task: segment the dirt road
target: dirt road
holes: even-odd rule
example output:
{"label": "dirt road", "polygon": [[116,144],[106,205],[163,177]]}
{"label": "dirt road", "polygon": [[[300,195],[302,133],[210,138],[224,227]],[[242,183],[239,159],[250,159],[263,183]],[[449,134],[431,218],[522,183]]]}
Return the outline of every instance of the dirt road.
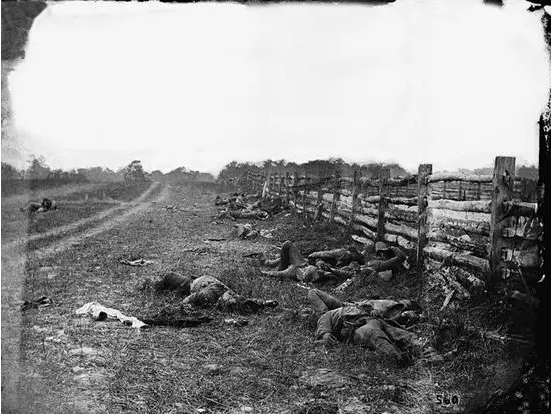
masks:
{"label": "dirt road", "polygon": [[[3,393],[6,397],[6,404],[12,405],[9,400],[16,392],[10,392],[16,385],[19,379],[19,351],[21,343],[21,316],[18,308],[23,299],[28,257],[43,258],[53,256],[90,237],[94,236],[118,226],[122,225],[134,215],[149,207],[154,202],[160,202],[166,197],[167,189],[163,188],[159,191],[160,183],[154,183],[136,199],[128,203],[123,203],[118,206],[85,219],[38,234],[28,236],[22,229],[16,240],[2,245],[2,371]],[[59,195],[78,190],[88,189],[89,186],[75,188],[66,186],[60,189],[52,190],[48,193]],[[27,250],[26,244],[30,242],[39,242],[45,241],[44,246],[32,251]],[[7,200],[5,205],[19,202],[21,197],[15,197]],[[62,237],[49,242],[48,239],[53,237]]]}

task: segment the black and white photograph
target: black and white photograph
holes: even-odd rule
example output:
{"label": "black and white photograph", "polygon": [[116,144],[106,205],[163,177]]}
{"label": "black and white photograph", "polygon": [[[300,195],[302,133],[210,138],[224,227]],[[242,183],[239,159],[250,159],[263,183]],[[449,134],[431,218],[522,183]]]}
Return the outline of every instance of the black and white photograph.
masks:
{"label": "black and white photograph", "polygon": [[1,410],[6,413],[317,414],[550,413],[549,250],[551,163],[551,0],[161,1],[1,1],[2,114],[1,188]]}

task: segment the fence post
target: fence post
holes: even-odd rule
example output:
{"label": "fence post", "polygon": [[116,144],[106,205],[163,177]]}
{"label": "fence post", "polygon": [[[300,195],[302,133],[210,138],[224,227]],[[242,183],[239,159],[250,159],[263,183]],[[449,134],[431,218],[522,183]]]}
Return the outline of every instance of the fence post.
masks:
{"label": "fence post", "polygon": [[262,190],[262,199],[263,201],[266,200],[268,192],[269,182],[269,176],[263,175],[262,176],[263,187]]}
{"label": "fence post", "polygon": [[390,176],[390,168],[384,168],[380,170],[379,179],[379,200],[378,213],[377,234],[376,241],[383,241],[385,231],[384,227],[385,223],[385,213],[387,201],[386,199],[388,190],[387,185],[387,180]]}
{"label": "fence post", "polygon": [[303,204],[303,219],[306,220],[308,219],[307,202],[308,202],[307,197],[307,196],[309,192],[308,187],[310,179],[311,178],[307,176],[307,172],[305,170],[304,187],[302,200]]}
{"label": "fence post", "polygon": [[324,185],[320,175],[318,175],[319,185],[317,193],[316,215],[313,220],[316,220],[323,221],[323,217],[322,213],[323,207],[323,185]]}
{"label": "fence post", "polygon": [[358,172],[359,171],[355,170],[353,176],[352,200],[352,203],[350,216],[348,224],[348,228],[349,232],[352,228],[352,227],[354,220],[355,213],[357,208],[357,203],[359,190],[358,179]]}
{"label": "fence post", "polygon": [[515,157],[508,157],[499,156],[495,158],[495,162],[492,185],[493,191],[491,205],[490,240],[489,263],[490,273],[487,281],[490,287],[493,287],[497,282],[503,268],[503,264],[501,256],[504,245],[502,237],[502,229],[510,226],[511,218],[505,219],[504,218],[506,212],[503,203],[512,199],[515,170]]}
{"label": "fence post", "polygon": [[416,263],[419,268],[423,265],[424,249],[427,243],[428,226],[427,213],[427,207],[428,203],[427,199],[428,195],[428,186],[427,177],[432,174],[432,164],[421,164],[418,168],[418,189],[417,194],[418,202],[417,206],[418,212],[417,211],[418,223],[418,239],[416,257]]}
{"label": "fence post", "polygon": [[333,194],[330,212],[329,220],[330,224],[334,222],[334,218],[337,208],[337,204],[340,200],[340,189],[341,185],[340,174],[336,173],[334,180],[333,190]]}
{"label": "fence post", "polygon": [[285,195],[285,206],[289,207],[289,173],[287,170],[285,173],[284,183]]}
{"label": "fence post", "polygon": [[298,200],[298,195],[297,186],[299,182],[299,175],[297,171],[294,172],[293,183],[293,196],[294,206],[293,210],[295,216],[298,214],[298,204],[297,206]]}

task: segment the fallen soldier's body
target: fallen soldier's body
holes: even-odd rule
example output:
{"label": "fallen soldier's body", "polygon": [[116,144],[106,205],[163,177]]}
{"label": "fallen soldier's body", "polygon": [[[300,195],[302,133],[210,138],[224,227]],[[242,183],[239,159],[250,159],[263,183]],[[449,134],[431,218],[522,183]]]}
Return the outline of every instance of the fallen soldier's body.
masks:
{"label": "fallen soldier's body", "polygon": [[392,276],[392,272],[398,270],[407,257],[398,247],[388,247],[385,243],[377,242],[375,246],[375,257],[364,266],[367,251],[359,252],[353,245],[345,248],[316,252],[309,255],[307,261],[301,255],[297,247],[291,241],[286,241],[282,246],[279,259],[271,260],[261,259],[261,264],[271,267],[279,266],[277,271],[263,271],[262,275],[283,279],[289,279],[309,283],[322,282],[330,280],[343,280],[351,278],[357,275],[364,275],[377,273],[389,280]]}
{"label": "fallen soldier's body", "polygon": [[[376,242],[374,248],[374,255],[368,259],[371,255],[366,248],[362,253],[363,262],[367,262],[362,267],[359,262],[355,261],[350,262],[347,266],[339,267],[326,266],[324,270],[328,271],[341,279],[351,279],[359,275],[365,276],[373,274],[377,274],[383,279],[387,281],[391,280],[394,275],[404,270],[403,264],[408,256],[398,247],[389,247],[385,242]],[[320,252],[314,253],[308,257],[311,258],[314,254],[316,258],[320,253],[327,256],[327,252]],[[350,257],[345,254],[341,260],[341,263]]]}
{"label": "fallen soldier's body", "polygon": [[29,213],[35,213],[33,212],[40,213],[45,212],[51,210],[57,210],[57,203],[49,198],[43,198],[40,203],[32,202],[28,203],[25,207],[21,208],[21,211]]}
{"label": "fallen soldier's body", "polygon": [[365,346],[369,349],[381,355],[389,357],[400,364],[409,363],[414,358],[422,357],[433,362],[440,362],[444,359],[431,348],[423,349],[421,342],[415,334],[396,326],[391,322],[383,320],[373,306],[366,304],[353,304],[342,306],[325,312],[318,319],[315,337],[317,342],[327,346],[338,342],[342,342]]}
{"label": "fallen soldier's body", "polygon": [[415,301],[409,300],[373,299],[368,299],[357,302],[350,302],[342,301],[335,297],[325,292],[318,289],[311,289],[308,293],[308,299],[312,307],[318,314],[322,314],[328,311],[337,309],[344,306],[358,306],[362,307],[367,306],[373,308],[375,314],[384,319],[393,321],[401,325],[408,325],[419,320],[419,315],[420,307]]}
{"label": "fallen soldier's body", "polygon": [[222,211],[219,217],[222,218],[226,217],[230,217],[234,219],[266,219],[270,216],[266,211],[262,210],[249,210],[245,209],[235,210],[227,209]]}
{"label": "fallen soldier's body", "polygon": [[261,273],[264,275],[281,279],[288,279],[308,283],[312,283],[319,282],[326,279],[330,273],[320,270],[317,266],[311,265],[303,258],[298,249],[291,241],[285,241],[280,252],[280,258],[273,260],[268,260],[261,256],[260,260],[262,264],[270,267],[274,267],[278,266],[278,270],[274,271],[262,271]]}
{"label": "fallen soldier's body", "polygon": [[403,265],[408,256],[399,248],[394,246],[389,247],[386,243],[380,241],[375,243],[375,256],[366,262],[366,266],[379,274],[379,276],[385,280],[390,280],[395,274],[405,270]]}
{"label": "fallen soldier's body", "polygon": [[[279,302],[272,300],[264,300],[252,298],[247,298],[237,293],[215,278],[210,276],[202,276],[190,282],[190,295],[185,298],[183,303],[199,306],[203,306],[214,305],[218,308],[223,310],[232,311],[255,312],[265,307],[276,307]],[[182,286],[182,282],[177,285]]]}

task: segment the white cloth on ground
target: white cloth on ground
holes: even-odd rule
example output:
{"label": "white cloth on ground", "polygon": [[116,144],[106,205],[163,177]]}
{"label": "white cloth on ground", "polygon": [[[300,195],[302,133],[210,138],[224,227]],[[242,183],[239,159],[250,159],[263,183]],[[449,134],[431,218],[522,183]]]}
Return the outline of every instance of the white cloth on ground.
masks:
{"label": "white cloth on ground", "polygon": [[108,318],[117,319],[121,322],[134,328],[140,328],[147,325],[135,317],[130,317],[123,314],[118,310],[112,308],[108,308],[96,302],[89,302],[78,309],[74,312],[78,315],[83,315],[87,314],[91,316],[94,320],[104,320]]}

